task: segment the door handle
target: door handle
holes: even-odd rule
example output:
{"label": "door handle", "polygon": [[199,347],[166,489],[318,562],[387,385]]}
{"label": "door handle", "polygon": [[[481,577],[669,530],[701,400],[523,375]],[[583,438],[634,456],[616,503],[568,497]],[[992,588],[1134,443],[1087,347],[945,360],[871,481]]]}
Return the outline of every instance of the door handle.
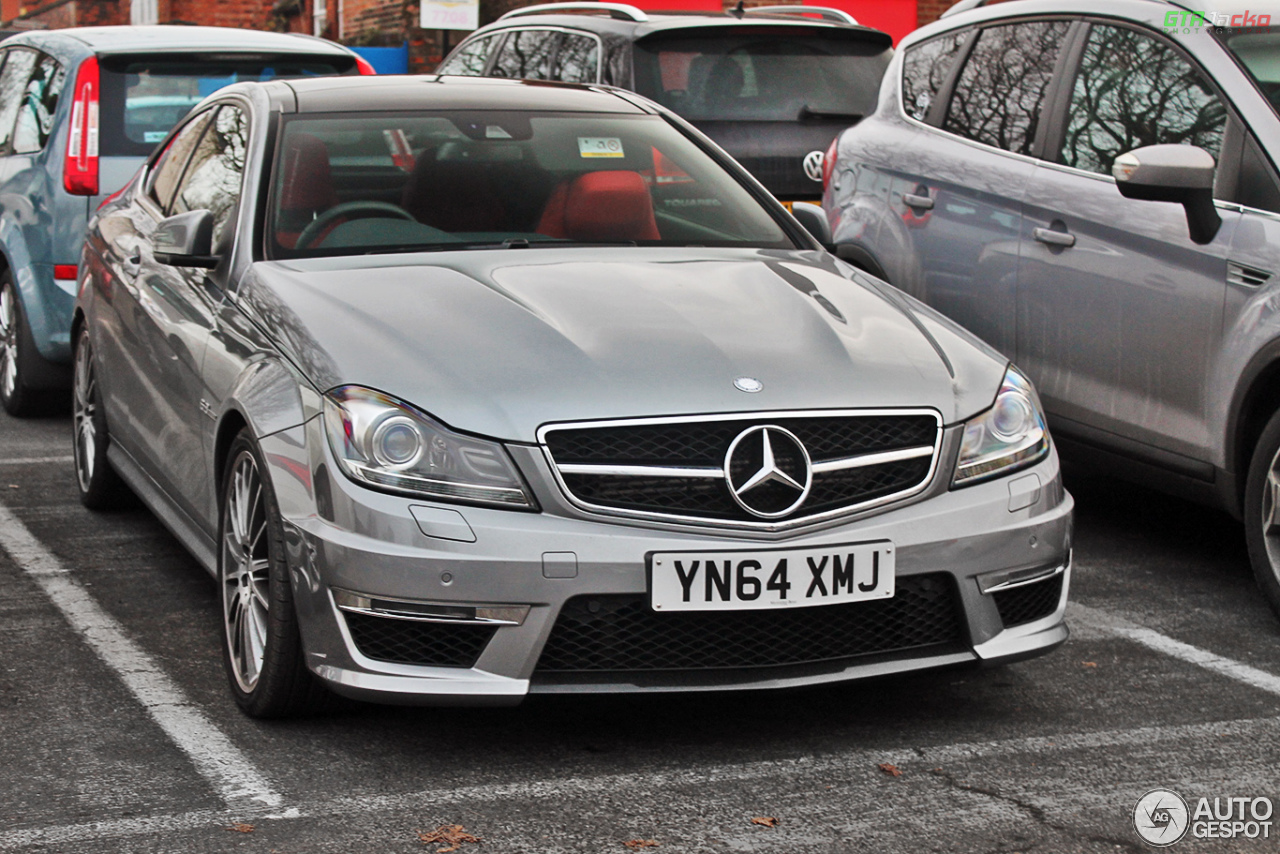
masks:
{"label": "door handle", "polygon": [[902,200],[908,207],[926,210],[932,209],[935,203],[933,199],[927,196],[906,193],[902,193]]}
{"label": "door handle", "polygon": [[1033,232],[1034,239],[1038,241],[1052,246],[1068,248],[1074,246],[1076,242],[1076,237],[1068,232],[1036,227]]}

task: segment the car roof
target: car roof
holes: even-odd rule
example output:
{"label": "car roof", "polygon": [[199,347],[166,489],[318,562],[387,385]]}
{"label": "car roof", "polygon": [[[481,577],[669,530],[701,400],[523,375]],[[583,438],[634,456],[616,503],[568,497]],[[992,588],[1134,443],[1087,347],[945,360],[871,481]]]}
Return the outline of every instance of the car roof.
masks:
{"label": "car roof", "polygon": [[525,80],[427,75],[388,75],[384,76],[356,76],[295,79],[267,84],[274,87],[286,87],[294,93],[298,112],[366,112],[431,109],[456,110],[529,110],[569,112],[587,112],[642,115],[648,113],[634,100],[635,96],[617,93],[608,87]]}
{"label": "car roof", "polygon": [[153,26],[110,26],[73,28],[25,32],[5,40],[5,44],[29,44],[38,46],[51,39],[66,40],[80,43],[97,53],[154,52],[187,52],[206,49],[237,53],[290,53],[350,55],[350,50],[331,42],[308,36],[219,27],[157,25]]}
{"label": "car roof", "polygon": [[730,13],[690,13],[654,12],[645,14],[646,20],[636,21],[615,18],[605,14],[586,14],[549,12],[504,18],[483,28],[483,33],[512,28],[559,27],[625,35],[637,41],[656,34],[681,30],[748,30],[763,27],[775,30],[780,27],[812,32],[816,30],[884,42],[886,48],[893,40],[887,33],[862,25],[790,15],[752,15],[740,19]]}
{"label": "car roof", "polygon": [[1191,10],[1209,12],[1230,9],[1238,5],[1248,5],[1247,0],[1191,0],[1187,2],[1172,2],[1168,0],[987,0],[981,5],[962,0],[950,8],[939,20],[913,31],[903,41],[902,46],[910,46],[940,33],[962,26],[1019,17],[1048,15],[1065,16],[1090,15],[1123,19],[1158,27],[1162,26],[1166,14],[1172,11]]}

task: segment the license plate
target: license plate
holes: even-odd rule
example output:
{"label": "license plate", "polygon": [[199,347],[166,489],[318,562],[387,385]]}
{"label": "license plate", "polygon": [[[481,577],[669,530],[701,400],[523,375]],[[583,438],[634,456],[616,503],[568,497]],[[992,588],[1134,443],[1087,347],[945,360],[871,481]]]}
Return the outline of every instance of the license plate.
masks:
{"label": "license plate", "polygon": [[814,548],[713,552],[651,553],[650,558],[650,605],[656,611],[742,610],[812,606],[890,598],[894,595],[894,547],[889,540]]}

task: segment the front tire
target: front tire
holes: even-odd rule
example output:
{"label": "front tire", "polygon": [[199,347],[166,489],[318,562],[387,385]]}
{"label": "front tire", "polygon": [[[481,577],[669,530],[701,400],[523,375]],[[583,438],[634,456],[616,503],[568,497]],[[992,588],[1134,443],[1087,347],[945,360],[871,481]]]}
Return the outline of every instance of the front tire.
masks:
{"label": "front tire", "polygon": [[327,692],[307,669],[286,561],[283,530],[278,507],[258,446],[248,431],[243,429],[231,445],[224,474],[220,516],[218,573],[223,624],[223,658],[233,696],[244,713],[257,718],[278,718],[299,715],[318,708]]}
{"label": "front tire", "polygon": [[1244,507],[1244,517],[1249,555],[1257,584],[1275,613],[1280,617],[1280,411],[1272,416],[1255,446],[1246,481]]}
{"label": "front tire", "polygon": [[73,360],[73,442],[74,460],[80,499],[83,505],[92,510],[103,510],[118,506],[127,496],[124,484],[107,460],[107,449],[110,443],[105,415],[97,381],[97,371],[87,328],[82,328],[77,339]]}

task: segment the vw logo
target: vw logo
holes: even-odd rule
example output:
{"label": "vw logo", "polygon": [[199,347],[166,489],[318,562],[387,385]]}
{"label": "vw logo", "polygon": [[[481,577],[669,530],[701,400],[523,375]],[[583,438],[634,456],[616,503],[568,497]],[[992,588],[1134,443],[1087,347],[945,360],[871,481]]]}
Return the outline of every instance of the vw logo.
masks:
{"label": "vw logo", "polygon": [[823,178],[824,152],[817,150],[808,153],[803,159],[803,168],[807,177],[816,182],[822,182]]}
{"label": "vw logo", "polygon": [[774,425],[757,425],[742,431],[729,446],[724,467],[726,482],[735,501],[747,512],[759,518],[772,519],[786,516],[800,506],[808,496],[812,483],[811,461],[803,444],[792,432]]}

